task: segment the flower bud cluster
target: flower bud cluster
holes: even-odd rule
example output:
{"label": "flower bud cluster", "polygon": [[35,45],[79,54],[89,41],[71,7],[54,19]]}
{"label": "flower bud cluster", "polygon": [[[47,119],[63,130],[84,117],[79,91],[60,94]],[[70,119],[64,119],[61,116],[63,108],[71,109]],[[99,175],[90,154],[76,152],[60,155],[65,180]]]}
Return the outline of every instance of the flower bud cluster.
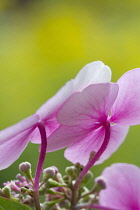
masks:
{"label": "flower bud cluster", "polygon": [[26,179],[26,177],[22,176],[20,175],[22,174],[17,174],[16,179],[12,181],[10,181],[3,183],[4,188],[0,189],[0,196],[16,201],[29,206],[32,207],[34,206],[34,202],[32,197],[33,193],[33,185],[31,181]]}
{"label": "flower bud cluster", "polygon": [[[75,165],[67,167],[65,170],[65,174],[63,177],[55,166],[49,167],[43,170],[42,175],[42,181],[39,185],[39,194],[44,197],[44,202],[41,203],[41,210],[48,210],[46,209],[55,210],[65,210],[71,208],[71,202],[73,194],[74,184],[75,186],[76,181],[84,167],[80,163],[76,163]],[[26,175],[22,177],[19,173],[16,177],[17,179],[3,184],[4,186],[0,191],[0,196],[7,198],[12,199],[23,204],[25,204],[31,207],[35,207],[34,199],[34,178],[32,178],[31,164],[27,162],[24,162],[19,165],[19,170]],[[105,180],[101,177],[95,178],[95,183],[92,189],[88,190],[86,186],[89,181],[93,181],[93,175],[91,171],[88,171],[81,183],[77,195],[77,206],[87,203],[98,203],[98,195],[101,189],[105,189],[106,187]]]}
{"label": "flower bud cluster", "polygon": [[[50,167],[44,170],[43,173],[43,181],[41,185],[42,185],[40,189],[40,194],[45,195],[46,199],[46,200],[42,205],[42,210],[46,210],[49,209],[54,210],[61,209],[70,209],[74,185],[76,181],[84,167],[80,163],[76,163],[75,165],[67,167],[65,170],[65,175],[63,176],[57,171],[55,170],[54,172],[54,168]],[[92,189],[88,190],[89,189],[85,186],[89,183],[87,182],[93,181],[93,175],[91,171],[88,171],[81,183],[78,191],[77,204],[77,206],[80,205],[87,203],[97,203],[98,201],[98,195],[101,189],[105,188],[105,184],[104,180],[101,180],[101,178],[95,179],[96,180],[94,185]]]}

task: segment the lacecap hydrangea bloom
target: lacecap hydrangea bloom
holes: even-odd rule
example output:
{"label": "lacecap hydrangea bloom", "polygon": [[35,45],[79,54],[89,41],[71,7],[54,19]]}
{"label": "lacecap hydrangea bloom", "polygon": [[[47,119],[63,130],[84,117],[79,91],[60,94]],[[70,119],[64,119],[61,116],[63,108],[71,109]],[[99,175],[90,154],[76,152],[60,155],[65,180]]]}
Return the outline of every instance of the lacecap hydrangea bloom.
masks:
{"label": "lacecap hydrangea bloom", "polygon": [[[86,87],[91,84],[102,83],[106,83],[111,81],[111,69],[102,62],[100,61],[96,61],[86,65],[86,66],[82,68],[75,78],[69,81],[51,98],[44,104],[38,109],[36,113],[43,122],[44,122],[46,129],[47,136],[50,136],[51,133],[59,127],[59,123],[56,118],[58,111],[66,100],[75,92],[77,91],[81,91]],[[36,143],[40,143],[40,136],[37,128],[33,133],[31,140],[31,142]]]}
{"label": "lacecap hydrangea bloom", "polygon": [[121,210],[119,209],[126,210],[139,210],[140,208],[140,168],[134,165],[130,164],[120,163],[116,163],[107,168],[103,171],[102,175],[106,181],[106,189],[101,191],[99,197],[99,203],[104,206],[106,207]]}
{"label": "lacecap hydrangea bloom", "polygon": [[100,61],[96,61],[98,62],[93,62],[85,66],[77,75],[75,79],[71,80],[64,85],[59,91],[40,108],[39,108],[35,114],[29,117],[10,127],[0,131],[0,170],[6,168],[12,164],[20,155],[23,151],[27,145],[30,140],[33,143],[41,143],[40,135],[38,128],[38,124],[43,121],[46,131],[47,137],[51,135],[54,130],[59,127],[59,122],[57,122],[56,115],[58,111],[62,105],[75,91],[82,90],[86,87],[91,84],[98,83],[105,83],[110,81],[111,77],[111,71],[109,67],[105,65]]}
{"label": "lacecap hydrangea bloom", "polygon": [[74,163],[79,162],[84,165],[89,161],[90,152],[97,153],[103,144],[106,132],[106,125],[109,124],[110,126],[110,137],[108,145],[104,152],[96,163],[100,163],[109,158],[112,153],[114,153],[124,140],[129,130],[129,126],[134,125],[140,124],[140,69],[135,69],[125,73],[116,83],[108,83],[92,84],[85,88],[77,91],[70,96],[65,102],[59,111],[58,110],[57,119],[60,125],[48,139],[48,151],[54,151],[68,146],[65,152],[65,157],[69,160]]}

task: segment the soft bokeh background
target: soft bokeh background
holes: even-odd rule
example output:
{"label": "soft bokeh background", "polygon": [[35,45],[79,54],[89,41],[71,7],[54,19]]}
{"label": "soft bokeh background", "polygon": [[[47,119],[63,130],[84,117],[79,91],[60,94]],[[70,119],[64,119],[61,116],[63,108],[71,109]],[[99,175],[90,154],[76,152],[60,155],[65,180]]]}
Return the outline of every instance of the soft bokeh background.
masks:
{"label": "soft bokeh background", "polygon": [[[7,127],[32,114],[63,85],[68,80],[74,77],[81,68],[86,64],[93,61],[101,60],[106,64],[110,66],[113,72],[113,81],[115,81],[126,71],[140,66],[140,1],[136,0],[119,0],[115,1],[107,0],[100,0],[96,1],[88,0],[66,1],[58,0],[41,1],[25,0],[0,0],[0,129]],[[126,162],[136,164],[140,167],[140,126],[131,127],[128,137],[120,148],[111,158],[101,165],[92,168],[96,176],[99,175],[104,168],[114,162]],[[0,171],[0,182],[13,179],[18,172],[18,165],[23,161],[31,161],[34,172],[38,156],[38,149],[36,145],[30,144],[16,162],[7,169]],[[70,164],[63,156],[64,149],[47,155],[45,166],[56,165],[64,174],[64,168]]]}

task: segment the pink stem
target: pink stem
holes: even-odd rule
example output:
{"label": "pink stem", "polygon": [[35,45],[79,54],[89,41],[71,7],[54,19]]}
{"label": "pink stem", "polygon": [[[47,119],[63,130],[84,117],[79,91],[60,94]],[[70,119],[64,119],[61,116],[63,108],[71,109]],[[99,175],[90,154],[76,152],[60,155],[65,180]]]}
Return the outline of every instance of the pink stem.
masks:
{"label": "pink stem", "polygon": [[76,196],[81,182],[86,174],[95,163],[100,157],[103,153],[107,147],[109,142],[110,136],[110,123],[108,122],[106,122],[105,126],[104,124],[105,131],[105,135],[104,140],[100,148],[93,158],[89,161],[80,174],[74,186],[72,198],[72,207],[74,207],[76,203]]}
{"label": "pink stem", "polygon": [[36,210],[40,210],[41,208],[40,209],[39,193],[39,187],[40,177],[42,172],[43,164],[45,159],[47,147],[47,139],[45,127],[43,122],[42,121],[38,123],[38,128],[40,132],[41,138],[41,149],[39,158],[36,170],[36,172],[34,184],[34,195],[35,193],[34,197],[36,208]]}

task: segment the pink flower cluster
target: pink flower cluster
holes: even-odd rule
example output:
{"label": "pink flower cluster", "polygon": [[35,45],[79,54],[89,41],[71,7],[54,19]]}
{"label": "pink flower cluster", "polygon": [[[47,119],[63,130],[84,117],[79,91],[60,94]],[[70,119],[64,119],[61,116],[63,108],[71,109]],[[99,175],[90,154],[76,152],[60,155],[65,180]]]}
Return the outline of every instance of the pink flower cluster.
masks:
{"label": "pink flower cluster", "polygon": [[[16,161],[27,145],[29,141],[40,144],[41,143],[40,134],[37,125],[42,120],[45,125],[47,136],[48,138],[54,131],[54,130],[58,128],[60,124],[56,117],[58,112],[60,108],[67,99],[76,91],[81,90],[85,87],[91,84],[101,82],[109,82],[111,77],[111,72],[109,67],[104,65],[102,62],[98,61],[99,62],[94,62],[87,65],[79,72],[75,79],[71,80],[64,85],[59,91],[40,108],[37,110],[36,114],[33,115],[10,127],[0,131],[0,168],[1,170],[8,167],[15,161]],[[58,141],[56,150],[60,148],[59,142]],[[49,145],[51,143],[48,143],[48,147]],[[50,149],[47,150],[50,151]]]}
{"label": "pink flower cluster", "polygon": [[[86,166],[80,174],[74,186],[75,192],[76,193],[83,177],[95,162],[97,164],[101,163],[112,155],[118,148],[124,140],[128,132],[130,126],[140,124],[140,69],[135,69],[127,72],[115,83],[111,83],[111,71],[109,67],[105,65],[100,61],[96,61],[87,65],[78,73],[76,77],[68,82],[50,99],[42,106],[37,111],[35,114],[10,127],[0,131],[0,170],[8,167],[15,161],[16,161],[27,145],[29,141],[36,144],[41,144],[40,129],[44,129],[42,137],[46,143],[46,133],[48,139],[46,145],[47,145],[47,152],[51,152],[57,150],[68,147],[65,151],[65,157],[72,162],[75,163],[79,162]],[[106,207],[103,209],[120,209],[127,210],[131,209],[135,210],[140,209],[140,170],[138,167],[128,164],[123,164],[115,164],[104,170],[102,175],[106,182],[107,189],[101,191],[99,195],[99,201],[100,205]],[[19,181],[4,183],[19,192],[21,185],[25,185],[25,179]],[[37,173],[36,184],[37,188],[44,159],[44,154],[40,157],[41,161],[39,163]],[[46,148],[45,146],[44,153],[46,152]],[[90,157],[92,161],[88,161]]]}
{"label": "pink flower cluster", "polygon": [[40,144],[40,136],[38,128],[38,123],[42,122],[44,123],[48,139],[48,144],[47,151],[50,152],[61,149],[65,147],[68,147],[65,152],[65,157],[73,163],[79,162],[84,165],[88,162],[91,151],[97,153],[102,144],[105,136],[105,127],[106,123],[110,123],[110,139],[106,150],[97,162],[100,163],[109,158],[112,153],[115,152],[124,140],[127,134],[130,125],[135,125],[140,123],[140,69],[135,69],[127,72],[115,83],[111,83],[111,71],[109,67],[105,65],[100,61],[96,61],[87,65],[78,73],[76,77],[65,84],[56,94],[37,110],[36,114],[35,114],[12,126],[1,131],[0,132],[0,169],[8,168],[21,154],[29,142]]}

